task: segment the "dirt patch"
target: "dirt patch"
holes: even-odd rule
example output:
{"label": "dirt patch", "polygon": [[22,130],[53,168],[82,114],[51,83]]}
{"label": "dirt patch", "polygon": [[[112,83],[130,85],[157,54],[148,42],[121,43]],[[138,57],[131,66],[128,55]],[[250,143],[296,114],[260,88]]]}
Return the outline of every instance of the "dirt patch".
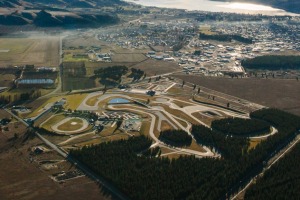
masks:
{"label": "dirt patch", "polygon": [[204,77],[194,76],[180,75],[176,75],[176,77],[195,84],[202,86],[225,93],[231,95],[251,101],[259,104],[284,110],[295,114],[300,115],[300,81],[283,79],[260,79],[248,78],[242,79],[220,78]]}

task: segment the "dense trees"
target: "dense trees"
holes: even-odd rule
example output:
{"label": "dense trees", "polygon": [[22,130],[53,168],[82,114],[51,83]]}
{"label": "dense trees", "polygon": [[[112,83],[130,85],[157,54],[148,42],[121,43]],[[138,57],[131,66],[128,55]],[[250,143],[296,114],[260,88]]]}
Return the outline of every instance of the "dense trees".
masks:
{"label": "dense trees", "polygon": [[141,199],[145,200],[152,199],[187,199],[191,200],[206,199],[225,199],[242,187],[246,185],[248,181],[260,172],[268,159],[295,137],[295,133],[300,127],[300,117],[274,109],[267,109],[253,112],[250,117],[266,121],[274,126],[278,129],[278,133],[261,142],[255,149],[248,150],[248,139],[244,137],[227,136],[224,134],[216,132],[202,126],[192,126],[192,133],[198,142],[212,148],[221,154],[221,159],[209,158],[205,158],[199,159],[192,156],[182,157],[175,160],[170,160],[166,158],[156,157],[160,149],[147,150],[151,145],[151,140],[143,136],[130,138],[129,140],[123,140],[105,143],[93,146],[71,151],[70,156],[84,163],[91,169],[121,190],[131,199],[136,200]]}
{"label": "dense trees", "polygon": [[264,121],[253,119],[232,118],[226,118],[224,119],[216,120],[212,122],[212,128],[217,131],[221,132],[228,135],[245,136],[255,136],[268,133],[270,130],[270,124]]}
{"label": "dense trees", "polygon": [[186,132],[182,130],[165,130],[167,131],[162,131],[160,134],[159,139],[164,142],[173,146],[181,147],[182,146],[188,146],[190,145],[192,141],[192,137]]}
{"label": "dense trees", "polygon": [[266,56],[261,56],[250,59],[243,60],[241,64],[242,64],[243,67],[250,69],[258,69],[277,70],[281,70],[292,69],[297,70],[295,69],[300,69],[300,56],[292,56],[274,55],[264,55]]}
{"label": "dense trees", "polygon": [[295,199],[299,199],[300,195],[300,165],[299,167],[300,159],[300,144],[298,143],[288,154],[273,166],[269,170],[264,173],[263,177],[258,179],[258,181],[247,190],[245,196],[245,200],[264,199],[287,199],[291,200]]}
{"label": "dense trees", "polygon": [[95,77],[100,78],[100,83],[104,85],[116,85],[120,83],[121,81],[122,76],[126,74],[128,72],[128,68],[125,66],[113,66],[111,67],[101,68],[94,71]]}
{"label": "dense trees", "polygon": [[205,40],[214,40],[226,42],[232,42],[230,41],[234,40],[244,43],[251,44],[253,42],[252,39],[247,38],[237,35],[218,34],[214,34],[210,35],[202,33],[200,33],[199,38]]}
{"label": "dense trees", "polygon": [[12,103],[16,103],[24,101],[31,100],[35,99],[41,96],[42,94],[40,90],[31,90],[30,92],[22,93],[16,93],[9,95],[0,95],[0,105],[3,104]]}
{"label": "dense trees", "polygon": [[[139,152],[147,148],[151,145],[151,140],[143,136],[130,138],[129,140],[124,140],[105,143],[90,147],[85,147],[80,150],[74,150],[70,152],[70,155],[85,163],[90,168],[107,180],[112,182],[120,189],[132,199],[141,199],[145,200],[152,199],[186,199],[192,191],[196,191],[197,187],[202,186],[207,190],[207,181],[214,172],[222,169],[223,162],[215,159],[197,159],[193,157],[182,157],[176,160],[170,160],[166,158],[150,158],[140,155]],[[217,196],[219,194],[213,194]]]}
{"label": "dense trees", "polygon": [[243,152],[247,152],[249,142],[247,138],[235,137],[229,137],[225,135],[212,130],[204,126],[200,125],[193,125],[192,128],[192,132],[191,132],[194,136],[197,142],[214,150],[218,153],[220,153],[223,157],[233,159],[237,159],[242,156]]}
{"label": "dense trees", "polygon": [[[128,72],[128,68],[125,66],[110,66],[112,67],[101,68],[94,71],[95,76],[93,77],[100,78],[100,83],[104,85],[111,85],[113,86],[118,84],[121,82],[122,76],[127,74]],[[144,71],[143,71],[139,69],[131,68],[131,73],[127,76],[134,79],[132,80],[134,81],[141,79],[144,75]]]}
{"label": "dense trees", "polygon": [[131,68],[131,74],[127,77],[133,78],[133,81],[141,79],[144,74],[144,71],[143,71],[139,69]]}

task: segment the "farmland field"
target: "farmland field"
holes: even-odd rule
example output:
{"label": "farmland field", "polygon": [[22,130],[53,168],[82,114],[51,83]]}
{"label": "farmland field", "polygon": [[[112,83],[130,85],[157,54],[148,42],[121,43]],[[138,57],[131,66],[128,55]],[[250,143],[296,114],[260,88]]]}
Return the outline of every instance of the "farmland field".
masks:
{"label": "farmland field", "polygon": [[114,62],[128,62],[130,63],[139,62],[143,61],[147,59],[147,57],[142,54],[133,54],[125,53],[123,54],[117,54],[113,55],[112,60]]}
{"label": "farmland field", "polygon": [[[95,182],[84,176],[79,178],[73,179],[61,184],[52,180],[50,176],[55,173],[62,171],[68,172],[75,170],[74,165],[64,161],[63,158],[54,152],[49,152],[45,154],[35,155],[34,158],[34,162],[30,162],[29,158],[31,157],[29,149],[33,146],[40,145],[41,142],[37,137],[25,143],[17,142],[16,147],[12,148],[12,144],[8,142],[8,132],[4,134],[0,134],[0,147],[1,151],[0,156],[0,175],[1,179],[0,186],[0,195],[1,199],[11,200],[14,199],[41,199],[45,200],[62,199],[66,200],[81,199],[85,199],[88,195],[88,199],[93,200],[108,200],[113,199],[110,194],[103,192],[103,188]],[[42,170],[41,166],[38,162],[43,161],[48,161],[50,160],[55,160],[62,161],[58,164],[58,169]],[[20,139],[24,133],[20,131],[21,127],[18,128]],[[25,126],[22,130],[26,130]],[[9,135],[13,135],[14,131]]]}
{"label": "farmland field", "polygon": [[153,59],[149,59],[132,66],[134,68],[139,69],[143,71],[148,75],[151,75],[168,73],[176,71],[180,71],[180,69],[177,63],[164,61],[158,61]]}
{"label": "farmland field", "polygon": [[46,38],[38,38],[34,39],[28,38],[0,38],[1,50],[6,50],[1,52],[0,53],[0,67],[4,67],[8,65],[20,65],[33,64],[37,66],[46,66],[57,67],[59,64],[59,37],[48,37]]}
{"label": "farmland field", "polygon": [[300,92],[300,82],[295,80],[273,79],[259,79],[249,78],[241,79],[219,78],[214,78],[182,75],[178,75],[177,78],[180,78],[188,82],[202,86],[221,92],[251,101],[265,106],[278,108],[294,114],[300,115]]}
{"label": "farmland field", "polygon": [[15,79],[15,75],[11,74],[0,74],[0,87],[11,87],[13,84],[13,80]]}

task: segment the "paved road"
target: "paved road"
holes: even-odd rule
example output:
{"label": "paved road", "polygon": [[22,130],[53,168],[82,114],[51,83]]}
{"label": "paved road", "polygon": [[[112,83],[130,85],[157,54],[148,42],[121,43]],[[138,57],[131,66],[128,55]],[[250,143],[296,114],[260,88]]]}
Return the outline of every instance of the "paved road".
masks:
{"label": "paved road", "polygon": [[[193,102],[188,102],[171,98],[172,97],[160,96],[159,94],[158,98],[160,97],[166,99],[166,101],[160,101],[158,102],[168,106],[173,109],[178,110],[185,113],[196,121],[205,126],[208,127],[205,123],[193,116],[192,113],[200,111],[207,111],[209,110],[222,112],[230,116],[249,118],[245,116],[238,114],[234,112],[219,108],[214,108],[201,105],[197,104]],[[149,132],[151,138],[155,141],[155,145],[163,143],[154,135],[154,129],[156,116],[149,112],[155,113],[160,112],[165,115],[169,119],[176,124],[176,126],[183,130],[185,130],[193,137],[190,132],[191,124],[190,126],[188,122],[188,127],[185,127],[176,120],[176,116],[173,115],[164,110],[162,107],[152,107],[147,109],[137,108],[133,108],[131,109],[123,109],[124,110],[131,110],[135,112],[138,112],[150,115],[152,120]],[[99,110],[98,103],[108,98],[114,97],[123,97],[128,99],[135,100],[128,95],[120,94],[108,93],[103,95],[98,98],[96,104],[93,106],[86,105],[86,101],[90,98],[102,94],[102,92],[96,92],[88,95],[82,103],[78,108],[80,110]],[[182,108],[177,106],[176,104],[171,101],[175,101],[173,100],[180,101],[191,105]],[[210,149],[206,148],[208,154],[203,154],[200,152],[199,156],[214,156]],[[187,150],[189,153],[195,155],[195,151]],[[109,108],[113,110],[116,110],[114,107],[110,105]],[[163,120],[162,119],[158,114],[159,120]],[[183,151],[183,148],[178,150]],[[170,124],[174,127],[173,123]],[[119,110],[123,110],[119,108],[117,110]]]}
{"label": "paved road", "polygon": [[[275,160],[270,163],[269,163],[267,167],[263,169],[263,171],[255,177],[251,179],[247,185],[235,195],[230,199],[233,200],[238,198],[241,194],[242,193],[255,181],[257,177],[263,176],[264,173],[269,169],[283,157],[300,141],[300,136],[298,135],[293,142],[290,143],[283,152],[279,153],[279,155],[277,154],[273,156],[273,158],[277,157]],[[271,159],[268,160],[271,160],[272,158]]]}
{"label": "paved road", "polygon": [[[150,147],[158,146],[170,148],[179,152],[181,152],[197,156],[204,157],[213,157],[217,156],[208,149],[209,148],[203,148],[207,151],[205,152],[206,153],[193,150],[181,148],[174,147],[170,147],[170,146],[166,144],[161,141],[155,136],[154,131],[155,126],[156,116],[151,113],[150,114],[151,110],[144,111],[143,112],[141,108],[136,109],[132,108],[115,108],[111,105],[110,104],[109,108],[113,110],[124,110],[136,112],[148,115],[151,117],[151,123],[149,131],[149,133],[150,137],[156,142]],[[151,111],[157,111],[155,109]]]}
{"label": "paved road", "polygon": [[[215,96],[215,97],[223,99],[228,101],[229,100],[238,104],[243,105],[241,106],[251,107],[255,109],[256,110],[260,109],[265,108],[265,106],[251,102],[250,102],[247,100],[233,96],[228,94],[222,93],[218,91],[207,88],[203,86],[200,86],[202,92],[206,94]],[[194,88],[192,87],[195,84],[189,82],[185,82],[184,88],[185,87]],[[175,80],[179,81],[183,81],[181,79],[177,78],[175,78]],[[181,83],[177,83],[178,85],[182,85]],[[191,86],[188,86],[187,84],[193,85]],[[241,101],[243,102],[245,103],[241,103]]]}
{"label": "paved road", "polygon": [[271,132],[269,134],[260,136],[248,137],[251,139],[261,139],[266,138],[277,133],[278,133],[278,131],[275,127],[271,126]]}

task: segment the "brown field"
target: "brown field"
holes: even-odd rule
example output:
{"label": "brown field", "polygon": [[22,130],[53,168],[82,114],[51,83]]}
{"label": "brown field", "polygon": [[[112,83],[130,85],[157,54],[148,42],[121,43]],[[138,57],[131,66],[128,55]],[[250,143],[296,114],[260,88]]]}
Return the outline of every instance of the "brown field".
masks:
{"label": "brown field", "polygon": [[[31,148],[38,145],[43,145],[39,139],[35,138],[25,141],[23,140],[26,127],[17,121],[16,123],[10,123],[11,128],[9,132],[0,133],[0,175],[1,179],[0,184],[0,195],[1,199],[10,200],[20,199],[25,200],[43,199],[44,200],[60,199],[71,200],[75,199],[84,200],[88,195],[88,199],[99,200],[104,200],[113,199],[109,193],[104,194],[103,189],[97,185],[94,181],[86,177],[83,177],[69,180],[61,184],[52,180],[49,176],[55,173],[63,171],[71,171],[75,170],[75,167],[66,161],[64,161],[58,165],[58,169],[44,170],[38,161],[51,160],[62,160],[64,159],[54,152],[43,153],[43,154],[30,156]],[[8,139],[12,138],[16,131],[18,134],[18,139],[9,141]],[[30,157],[33,157],[33,162],[30,162]]]}
{"label": "brown field", "polygon": [[133,54],[126,53],[122,54],[116,54],[112,56],[112,61],[115,62],[122,62],[127,63],[127,62],[131,63],[136,62],[141,62],[147,59],[147,58],[145,55],[141,54]]}
{"label": "brown field", "polygon": [[55,125],[57,123],[66,118],[63,114],[58,114],[60,115],[55,115],[50,118],[43,124],[42,125],[43,128],[48,130],[51,131],[52,131],[51,126]]}
{"label": "brown field", "polygon": [[0,109],[0,119],[5,118],[10,118],[11,116],[4,110]]}
{"label": "brown field", "polygon": [[15,75],[11,74],[0,74],[0,87],[12,87],[13,85],[13,80],[16,78]]}
{"label": "brown field", "polygon": [[[112,199],[110,196],[104,195],[101,189],[94,181],[86,177],[77,178],[66,182],[67,183],[60,184],[51,180],[49,176],[57,171],[57,170],[44,171],[35,161],[31,163],[29,160],[29,153],[28,148],[30,148],[32,144],[38,144],[40,141],[36,139],[28,144],[26,144],[17,149],[13,148],[7,151],[0,153],[0,175],[1,179],[0,186],[0,195],[1,199],[11,200],[18,199],[30,200],[37,199],[49,200],[54,199],[86,199],[87,195],[91,199],[103,200]],[[76,169],[70,164],[66,162],[58,167],[60,171],[67,171]],[[54,153],[43,155],[42,159],[63,159]],[[0,146],[1,149],[5,148],[5,144],[1,143]],[[2,134],[0,140],[6,140]],[[40,159],[39,156],[34,156],[34,159]]]}
{"label": "brown field", "polygon": [[173,152],[173,150],[168,148],[162,147],[160,147],[161,151],[161,154],[164,154]]}
{"label": "brown field", "polygon": [[96,95],[98,96],[94,96],[90,98],[86,101],[86,104],[90,106],[94,106],[98,100],[99,97],[103,95]]}
{"label": "brown field", "polygon": [[174,129],[166,120],[162,120],[161,123],[161,131],[170,130],[170,129]]}
{"label": "brown field", "polygon": [[159,105],[162,107],[168,112],[173,115],[177,117],[181,118],[191,123],[195,124],[199,124],[198,122],[183,112],[179,111],[180,110],[173,109],[165,105]]}
{"label": "brown field", "polygon": [[249,148],[249,150],[254,148],[260,143],[265,140],[267,139],[250,139],[249,144],[248,150]]}
{"label": "brown field", "polygon": [[188,125],[186,122],[180,119],[175,118],[183,127],[187,127]]}
{"label": "brown field", "polygon": [[85,33],[85,35],[79,35],[81,34],[69,36],[65,38],[64,37],[63,43],[65,48],[73,47],[77,48],[80,46],[86,47],[95,46],[100,46],[105,45],[107,44],[96,39],[93,35],[93,33]]}
{"label": "brown field", "polygon": [[57,67],[59,64],[59,37],[48,37],[46,38],[39,38],[35,39],[27,38],[0,38],[1,49],[8,50],[10,52],[4,52],[0,53],[0,66],[14,65],[18,65],[33,64],[37,66],[46,66]]}
{"label": "brown field", "polygon": [[201,145],[197,144],[195,140],[194,139],[189,147],[188,146],[189,149],[201,152],[206,152],[206,151]]}
{"label": "brown field", "polygon": [[273,107],[287,111],[295,114],[300,115],[300,81],[283,79],[260,79],[248,78],[242,79],[220,78],[205,77],[182,75],[176,75],[177,78],[183,79],[187,82],[189,82],[231,95],[244,99],[269,107]]}
{"label": "brown field", "polygon": [[114,141],[124,139],[128,139],[129,137],[128,135],[122,134],[116,134],[118,135],[114,135],[106,137],[93,139],[85,142],[75,144],[77,145],[75,146],[82,147],[88,145],[94,145],[99,144],[103,142]]}
{"label": "brown field", "polygon": [[209,126],[211,126],[211,124],[214,119],[215,118],[210,118],[204,115],[200,114],[200,112],[194,112],[196,113],[192,113],[192,115],[204,123]]}
{"label": "brown field", "polygon": [[144,135],[148,135],[149,134],[149,130],[151,125],[151,122],[149,121],[143,121],[140,131],[141,134]]}
{"label": "brown field", "polygon": [[132,66],[134,68],[142,70],[149,76],[149,75],[153,75],[158,74],[156,75],[168,73],[176,71],[180,71],[180,70],[179,66],[175,63],[174,62],[160,61],[149,59],[145,60],[145,61]]}
{"label": "brown field", "polygon": [[194,104],[186,102],[185,102],[174,100],[173,103],[174,103],[181,108],[188,106],[192,106]]}

